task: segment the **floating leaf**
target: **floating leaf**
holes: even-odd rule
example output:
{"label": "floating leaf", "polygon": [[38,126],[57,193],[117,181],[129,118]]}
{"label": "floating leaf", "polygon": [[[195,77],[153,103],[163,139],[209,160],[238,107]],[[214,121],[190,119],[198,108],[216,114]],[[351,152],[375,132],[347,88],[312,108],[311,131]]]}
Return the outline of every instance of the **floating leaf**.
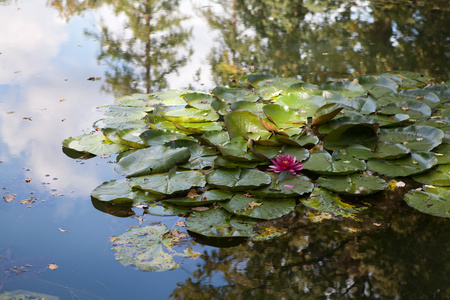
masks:
{"label": "floating leaf", "polygon": [[[118,138],[118,142],[122,144],[127,145],[134,148],[142,148],[146,147],[146,146],[144,142],[140,137],[140,135],[147,129],[136,129],[132,128],[134,129],[128,129],[115,132],[115,136]],[[105,134],[110,141],[111,139],[111,135],[107,135]]]}
{"label": "floating leaf", "polygon": [[270,185],[251,191],[251,193],[259,197],[273,198],[296,197],[304,194],[309,193],[314,189],[314,185],[308,177],[301,175],[292,175],[288,173],[284,174],[282,173],[280,174],[270,173],[272,180]]}
{"label": "floating leaf", "polygon": [[366,160],[370,158],[387,159],[395,159],[403,157],[410,153],[410,149],[402,144],[394,144],[386,142],[378,142],[374,150],[364,146],[360,145],[351,145],[344,150],[349,154],[356,158]]}
{"label": "floating leaf", "polygon": [[271,181],[271,176],[261,171],[253,169],[217,169],[206,175],[206,180],[208,183],[221,189],[236,191],[240,191],[252,189],[260,187],[265,185],[269,185]]}
{"label": "floating leaf", "polygon": [[337,152],[333,153],[333,156],[324,150],[320,152],[312,153],[309,159],[305,163],[303,169],[326,175],[344,175],[354,173],[359,171],[363,171],[366,169],[366,165],[364,161],[358,160],[349,155]]}
{"label": "floating leaf", "polygon": [[153,203],[152,203],[148,205],[149,206],[145,208],[145,212],[149,214],[160,216],[179,216],[184,215],[189,212],[190,212],[190,209],[186,207],[173,204],[166,201],[161,201]]}
{"label": "floating leaf", "polygon": [[437,164],[437,159],[433,153],[427,152],[412,152],[411,154],[403,158],[392,160],[370,159],[368,160],[367,165],[368,169],[377,173],[380,174],[392,177],[403,176],[408,176],[420,173],[432,168],[433,166]]}
{"label": "floating leaf", "polygon": [[380,141],[393,143],[396,144],[403,144],[408,148],[413,151],[429,151],[440,144],[441,144],[444,135],[443,131],[429,126],[416,126],[412,125],[407,127],[392,129],[384,129],[380,130],[379,139]]}
{"label": "floating leaf", "polygon": [[159,145],[144,149],[141,149],[121,159],[115,167],[115,171],[119,174],[126,177],[131,177],[150,174],[167,172],[168,171],[178,164],[182,164],[188,161],[191,155],[190,150],[186,147],[174,149]]}
{"label": "floating leaf", "polygon": [[232,111],[225,119],[225,123],[229,134],[231,138],[238,136],[242,136],[248,133],[252,133],[262,131],[268,132],[262,123],[259,117],[247,111]]}
{"label": "floating leaf", "polygon": [[321,212],[329,213],[337,217],[346,217],[355,218],[357,213],[365,209],[365,207],[358,208],[354,206],[345,203],[341,201],[340,197],[332,192],[324,189],[318,188],[314,188],[314,189],[310,197],[301,201],[303,205]]}
{"label": "floating leaf", "polygon": [[197,92],[195,93],[190,93],[186,94],[183,96],[186,101],[189,105],[190,106],[200,110],[210,110],[211,108],[211,103],[216,100],[215,99],[211,94]]}
{"label": "floating leaf", "polygon": [[252,229],[257,225],[257,221],[253,219],[240,217],[233,215],[224,209],[214,209],[201,212],[194,212],[187,218],[185,223],[188,230],[204,236],[213,237],[251,237],[257,235]]}
{"label": "floating leaf", "polygon": [[412,100],[408,100],[410,101],[405,101],[393,103],[390,103],[380,108],[377,112],[387,115],[406,114],[412,119],[418,120],[423,119],[428,119],[431,115],[431,108],[426,104],[418,101]]}
{"label": "floating leaf", "polygon": [[180,132],[172,131],[170,130],[153,129],[145,131],[140,135],[140,136],[143,141],[144,141],[146,145],[150,146],[163,145],[169,142],[176,140],[188,140],[195,141],[195,139]]}
{"label": "floating leaf", "polygon": [[124,151],[130,148],[128,146],[114,143],[107,141],[107,138],[102,134],[86,134],[88,135],[83,135],[72,139],[68,144],[68,148],[78,151],[91,153],[95,155],[99,155],[116,153]]}
{"label": "floating leaf", "polygon": [[160,112],[161,115],[166,119],[173,122],[189,123],[206,122],[211,121],[215,121],[219,119],[219,115],[213,110],[201,110],[194,108],[183,108],[179,109],[173,109],[166,112]]}
{"label": "floating leaf", "polygon": [[148,226],[140,228],[134,228],[119,236],[114,241],[112,250],[116,251],[115,256],[116,260],[125,266],[134,265],[138,270],[145,271],[163,271],[175,269],[179,266],[174,260],[175,257],[191,257],[182,252],[176,252],[182,245],[180,238],[170,233],[168,228],[162,224],[158,225]]}
{"label": "floating leaf", "polygon": [[379,75],[364,75],[356,77],[359,83],[368,93],[376,98],[379,98],[383,96],[397,91],[399,85],[393,80]]}
{"label": "floating leaf", "polygon": [[237,88],[219,87],[217,87],[213,89],[212,94],[216,96],[219,99],[224,101],[229,104],[234,103],[239,101],[243,101],[256,102],[259,98],[259,96],[253,93],[247,89]]}
{"label": "floating leaf", "polygon": [[324,148],[331,150],[335,150],[344,148],[355,144],[362,145],[371,149],[374,149],[377,143],[378,124],[346,124],[335,129],[328,133],[328,134],[324,139]]}
{"label": "floating leaf", "polygon": [[437,166],[433,169],[427,172],[417,175],[413,176],[413,180],[414,179],[424,184],[432,185],[437,186],[450,186],[450,164],[446,164],[448,165],[439,165]]}
{"label": "floating leaf", "polygon": [[91,196],[101,201],[108,202],[113,202],[117,204],[133,202],[135,195],[127,181],[123,180],[120,181],[116,180],[112,180],[103,183],[97,187],[91,192]]}
{"label": "floating leaf", "polygon": [[218,190],[214,189],[215,190],[209,190],[197,196],[193,197],[182,197],[170,199],[165,201],[173,204],[187,206],[195,206],[206,205],[217,202],[225,201],[231,199],[233,195],[233,193],[229,191],[222,190]]}
{"label": "floating leaf", "polygon": [[116,118],[109,118],[101,119],[95,122],[93,125],[94,128],[99,128],[103,129],[107,128],[117,130],[115,131],[134,128],[137,129],[146,128],[147,125],[144,119],[140,119],[135,117],[118,117]]}
{"label": "floating leaf", "polygon": [[441,187],[436,189],[433,193],[426,191],[422,191],[412,190],[405,194],[405,200],[407,204],[416,209],[424,213],[435,216],[447,218],[450,218],[450,187]]}
{"label": "floating leaf", "polygon": [[143,190],[148,191],[159,194],[166,194],[170,195],[178,192],[182,192],[187,191],[194,187],[202,187],[206,184],[204,176],[201,172],[197,171],[181,171],[177,172],[171,176],[168,174],[158,174],[142,176],[138,177],[134,177],[130,179],[130,186],[139,188]]}
{"label": "floating leaf", "polygon": [[278,218],[283,216],[294,210],[297,201],[293,198],[273,199],[266,199],[254,197],[250,198],[243,194],[235,194],[232,199],[226,202],[221,202],[220,205],[230,212],[239,215],[253,218],[269,220]]}
{"label": "floating leaf", "polygon": [[365,95],[366,91],[359,83],[351,81],[329,81],[331,82],[327,82],[322,85],[322,89],[327,90],[332,90],[337,92],[343,95],[348,98],[353,98],[359,96]]}
{"label": "floating leaf", "polygon": [[263,109],[268,118],[273,122],[280,128],[292,127],[294,123],[299,123],[306,122],[306,117],[299,114],[295,112],[290,108],[285,106],[281,106],[277,104],[268,104],[263,107]]}
{"label": "floating leaf", "polygon": [[325,176],[319,177],[317,181],[317,185],[321,187],[326,188],[335,192],[345,194],[359,196],[364,196],[375,193],[379,191],[383,190],[388,186],[386,182],[382,179],[376,176],[367,175],[363,174],[350,174],[352,175],[340,176]]}
{"label": "floating leaf", "polygon": [[315,136],[305,135],[297,135],[289,137],[282,135],[277,135],[277,139],[282,143],[295,146],[307,147],[309,148],[314,146],[318,144],[319,140],[319,138]]}

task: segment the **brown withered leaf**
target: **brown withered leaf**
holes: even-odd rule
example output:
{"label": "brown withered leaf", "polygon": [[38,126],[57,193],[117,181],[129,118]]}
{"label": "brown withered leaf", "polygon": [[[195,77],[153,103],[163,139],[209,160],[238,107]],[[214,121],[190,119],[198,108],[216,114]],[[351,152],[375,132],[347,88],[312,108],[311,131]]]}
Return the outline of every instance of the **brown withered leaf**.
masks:
{"label": "brown withered leaf", "polygon": [[57,228],[62,232],[69,232],[69,231],[61,228]]}
{"label": "brown withered leaf", "polygon": [[112,242],[116,241],[118,238],[117,236],[113,236],[109,238],[109,241]]}
{"label": "brown withered leaf", "polygon": [[254,207],[261,206],[262,204],[263,203],[250,202],[252,203],[248,203],[248,207],[249,205],[252,210]]}
{"label": "brown withered leaf", "polygon": [[201,196],[201,201],[206,201],[208,198],[204,196],[202,198]]}
{"label": "brown withered leaf", "polygon": [[186,226],[184,222],[183,221],[179,221],[175,223],[176,226],[185,227]]}
{"label": "brown withered leaf", "polygon": [[169,233],[178,238],[183,238],[187,237],[187,233],[185,232],[181,232],[177,229],[169,229]]}
{"label": "brown withered leaf", "polygon": [[49,269],[52,270],[56,270],[59,266],[58,265],[54,263],[50,263],[48,266]]}
{"label": "brown withered leaf", "polygon": [[195,207],[191,208],[192,210],[197,211],[205,211],[209,209],[209,207],[199,206],[201,207]]}
{"label": "brown withered leaf", "polygon": [[193,198],[198,197],[199,195],[196,191],[195,189],[192,189],[188,192],[187,197],[192,199]]}
{"label": "brown withered leaf", "polygon": [[3,198],[7,203],[11,203],[15,198],[16,195],[14,194],[10,195],[8,195],[3,197]]}
{"label": "brown withered leaf", "polygon": [[31,204],[35,202],[36,200],[36,198],[35,197],[31,197],[28,199],[20,201],[20,204]]}
{"label": "brown withered leaf", "polygon": [[31,177],[29,177],[23,180],[28,183],[31,181]]}
{"label": "brown withered leaf", "polygon": [[243,195],[249,198],[252,198],[256,196],[254,195],[249,193],[245,193],[247,194],[245,194]]}

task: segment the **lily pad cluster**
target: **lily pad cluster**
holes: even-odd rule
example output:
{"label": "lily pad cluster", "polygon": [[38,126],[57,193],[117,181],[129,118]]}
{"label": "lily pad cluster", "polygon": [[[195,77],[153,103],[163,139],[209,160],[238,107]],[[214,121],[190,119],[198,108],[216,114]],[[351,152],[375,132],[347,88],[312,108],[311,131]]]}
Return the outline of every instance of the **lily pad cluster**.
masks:
{"label": "lily pad cluster", "polygon": [[[336,217],[355,217],[357,213],[366,208],[363,197],[388,189],[389,179],[412,179],[424,186],[410,191],[405,196],[406,203],[422,212],[441,217],[450,217],[450,207],[450,85],[431,84],[427,76],[409,72],[392,72],[383,74],[362,75],[351,81],[332,81],[319,86],[307,83],[295,78],[286,78],[265,74],[255,74],[243,76],[231,86],[217,87],[208,93],[188,90],[173,90],[147,94],[133,94],[116,99],[114,104],[105,106],[105,117],[95,123],[93,133],[66,139],[63,143],[66,153],[101,155],[118,153],[115,169],[124,179],[105,182],[92,192],[92,197],[104,202],[146,204],[146,212],[158,215],[180,215],[186,217],[185,225],[188,231],[208,237],[243,237],[257,239],[266,239],[284,234],[288,228],[277,227],[273,221],[294,211],[299,203],[321,213],[328,213]],[[271,172],[277,168],[269,167],[281,157],[291,157],[303,165],[303,170]],[[357,206],[344,202],[348,196],[362,200]]]}

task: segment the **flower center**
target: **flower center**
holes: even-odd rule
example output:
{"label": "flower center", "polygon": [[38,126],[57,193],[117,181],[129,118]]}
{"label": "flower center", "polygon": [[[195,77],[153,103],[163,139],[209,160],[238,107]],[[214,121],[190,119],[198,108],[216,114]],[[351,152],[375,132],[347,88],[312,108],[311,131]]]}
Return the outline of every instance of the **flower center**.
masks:
{"label": "flower center", "polygon": [[286,160],[283,161],[284,164],[288,164],[290,162]]}

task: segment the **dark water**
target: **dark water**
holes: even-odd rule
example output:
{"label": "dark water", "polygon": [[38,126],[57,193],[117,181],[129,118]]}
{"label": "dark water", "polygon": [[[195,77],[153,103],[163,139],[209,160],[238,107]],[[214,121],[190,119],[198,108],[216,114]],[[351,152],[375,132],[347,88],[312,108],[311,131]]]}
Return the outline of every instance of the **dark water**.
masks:
{"label": "dark water", "polygon": [[[128,218],[114,216],[96,209],[90,200],[90,192],[104,181],[119,177],[113,171],[112,157],[73,161],[61,152],[62,139],[91,131],[91,124],[102,116],[95,107],[113,102],[114,97],[137,91],[146,92],[162,89],[187,87],[207,91],[247,72],[260,71],[287,76],[299,76],[306,81],[319,83],[331,78],[351,77],[360,74],[400,69],[426,73],[439,81],[447,80],[450,69],[450,7],[447,1],[226,1],[149,1],[149,7],[142,1],[40,1],[0,1],[0,197],[16,194],[11,204],[0,198],[0,293],[21,289],[56,296],[62,299],[192,299],[363,299],[450,299],[450,225],[448,220],[432,217],[413,211],[402,202],[401,195],[391,198],[380,195],[373,200],[373,208],[362,223],[349,220],[311,222],[301,207],[286,220],[292,229],[289,235],[267,242],[244,243],[219,249],[213,241],[197,239],[194,249],[204,254],[195,260],[185,260],[180,268],[165,272],[142,272],[116,262],[109,237],[123,234],[131,226],[145,225],[152,222],[175,223],[179,217],[143,216],[139,208]],[[50,262],[59,265],[55,271],[47,269]],[[22,200],[36,200],[29,204],[20,204]]]}

